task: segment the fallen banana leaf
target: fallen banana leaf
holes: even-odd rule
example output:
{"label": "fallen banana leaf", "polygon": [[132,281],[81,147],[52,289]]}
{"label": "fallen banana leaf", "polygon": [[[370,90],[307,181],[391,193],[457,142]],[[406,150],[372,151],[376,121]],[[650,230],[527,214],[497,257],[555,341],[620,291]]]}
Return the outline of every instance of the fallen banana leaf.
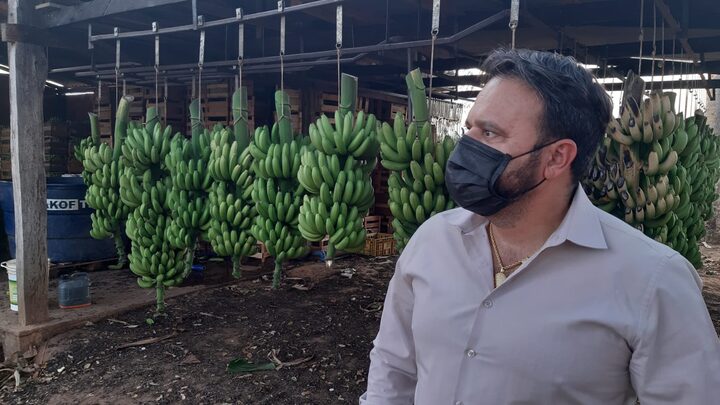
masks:
{"label": "fallen banana leaf", "polygon": [[227,369],[231,374],[252,372],[272,370],[276,370],[276,366],[273,362],[263,363],[259,363],[255,364],[243,358],[238,358],[233,360],[227,365]]}

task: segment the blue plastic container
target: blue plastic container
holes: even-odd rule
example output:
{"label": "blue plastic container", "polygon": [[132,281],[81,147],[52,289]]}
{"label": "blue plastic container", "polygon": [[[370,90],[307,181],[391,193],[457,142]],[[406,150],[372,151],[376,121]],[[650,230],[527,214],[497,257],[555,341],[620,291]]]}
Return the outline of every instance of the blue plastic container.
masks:
{"label": "blue plastic container", "polygon": [[[91,214],[94,210],[85,204],[85,196],[87,188],[80,177],[53,177],[47,179],[47,228],[48,258],[55,263],[92,261],[116,257],[116,253],[113,239],[95,240],[89,234],[91,227]],[[0,181],[0,207],[2,211],[4,227],[8,239],[10,255],[15,258],[15,227],[12,183],[7,181]]]}
{"label": "blue plastic container", "polygon": [[67,309],[71,309],[85,307],[91,305],[90,296],[90,284],[88,274],[84,272],[77,272],[70,275],[62,275],[59,280],[58,289],[58,300],[60,308]]}

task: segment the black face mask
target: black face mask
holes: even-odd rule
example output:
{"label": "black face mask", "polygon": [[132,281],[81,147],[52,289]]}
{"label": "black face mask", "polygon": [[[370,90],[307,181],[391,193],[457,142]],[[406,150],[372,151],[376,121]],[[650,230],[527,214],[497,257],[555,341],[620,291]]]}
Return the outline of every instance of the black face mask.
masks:
{"label": "black face mask", "polygon": [[545,179],[524,190],[519,190],[510,195],[501,195],[497,188],[497,182],[511,161],[541,149],[555,142],[553,141],[536,147],[529,151],[514,157],[510,155],[499,151],[464,134],[447,163],[445,178],[446,186],[452,199],[460,206],[482,216],[489,216],[496,213],[543,183]]}

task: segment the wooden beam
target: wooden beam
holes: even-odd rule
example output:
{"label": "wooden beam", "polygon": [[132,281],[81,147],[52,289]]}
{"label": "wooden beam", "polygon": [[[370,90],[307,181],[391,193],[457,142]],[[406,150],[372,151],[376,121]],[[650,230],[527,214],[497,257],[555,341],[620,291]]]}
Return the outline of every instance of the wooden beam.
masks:
{"label": "wooden beam", "polygon": [[[44,322],[48,319],[48,286],[46,186],[44,164],[43,119],[43,93],[48,67],[45,48],[38,45],[19,42],[8,42],[10,106],[11,158],[15,219],[17,282],[19,313],[19,322],[22,326]],[[12,24],[23,24],[32,17],[33,10],[32,3],[26,0],[9,0],[8,22]]]}
{"label": "wooden beam", "polygon": [[138,0],[134,1],[122,0],[92,0],[75,5],[60,9],[56,9],[43,15],[38,16],[36,23],[39,27],[48,28],[58,27],[70,24],[132,11],[142,10],[154,7],[169,5],[184,2],[189,0]]}
{"label": "wooden beam", "polygon": [[3,42],[18,42],[29,43],[54,48],[87,52],[87,48],[81,41],[73,40],[69,40],[69,38],[61,36],[43,29],[39,29],[28,25],[18,24],[0,23],[0,37]]}

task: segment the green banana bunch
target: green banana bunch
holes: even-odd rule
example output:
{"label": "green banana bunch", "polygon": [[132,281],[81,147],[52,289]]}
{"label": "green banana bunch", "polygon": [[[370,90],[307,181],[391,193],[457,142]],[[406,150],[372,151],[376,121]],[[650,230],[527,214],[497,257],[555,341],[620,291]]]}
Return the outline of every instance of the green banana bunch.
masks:
{"label": "green banana bunch", "polygon": [[122,235],[124,223],[128,215],[129,209],[120,198],[119,187],[119,178],[124,169],[124,165],[120,153],[129,124],[128,119],[129,107],[132,97],[123,97],[120,101],[118,108],[114,135],[114,147],[100,142],[97,115],[90,113],[91,135],[82,141],[79,146],[75,148],[75,154],[83,164],[83,179],[88,188],[86,194],[86,203],[96,211],[91,214],[92,227],[89,234],[96,239],[114,238],[118,257],[118,263],[110,268],[123,268],[127,262],[125,247]]}
{"label": "green banana bunch", "polygon": [[255,252],[256,239],[249,231],[257,214],[252,197],[254,177],[250,169],[253,158],[247,147],[250,141],[248,124],[247,91],[244,87],[235,91],[233,98],[234,130],[232,135],[227,129],[213,132],[209,165],[210,173],[213,180],[209,196],[211,221],[208,236],[215,252],[221,256],[231,256],[233,264],[233,276],[240,277],[240,259]]}
{"label": "green banana bunch", "polygon": [[[165,166],[169,171],[172,184],[172,188],[168,194],[168,206],[170,207],[172,220],[167,229],[167,239],[174,248],[181,249],[189,249],[186,267],[191,268],[195,249],[198,237],[210,227],[210,208],[208,202],[208,194],[211,184],[211,178],[208,164],[211,152],[210,147],[210,131],[194,126],[190,140],[180,136],[173,137],[170,146],[170,152],[164,157]],[[212,132],[219,132],[224,130],[221,126],[217,126]],[[193,102],[190,107],[191,111],[194,107],[199,107],[199,103]]]}
{"label": "green banana bunch", "polygon": [[293,134],[290,119],[290,107],[288,95],[282,91],[276,91],[275,102],[278,120],[272,127],[270,132],[266,126],[257,129],[249,147],[249,152],[254,158],[251,164],[252,171],[256,174],[251,192],[258,215],[251,229],[251,234],[265,245],[268,251],[275,259],[275,268],[272,287],[278,289],[282,270],[282,262],[305,255],[308,251],[307,244],[298,230],[298,214],[304,191],[296,178],[300,165],[300,156],[307,148],[308,139],[300,134]]}
{"label": "green banana bunch", "polygon": [[675,94],[670,92],[655,92],[640,103],[630,96],[621,108],[621,117],[611,121],[589,172],[582,184],[591,201],[600,208],[615,215],[644,232],[648,236],[671,247],[683,255],[698,268],[702,263],[697,243],[705,234],[704,221],[711,215],[712,203],[718,197],[713,187],[720,174],[720,159],[718,154],[717,139],[705,125],[704,120],[698,116],[685,119],[674,111]]}
{"label": "green banana bunch", "polygon": [[300,183],[310,195],[306,195],[300,208],[299,228],[304,238],[311,241],[319,241],[328,236],[326,262],[330,267],[337,249],[349,251],[361,251],[365,244],[366,233],[363,223],[363,219],[374,204],[374,191],[370,176],[377,163],[377,156],[380,145],[377,139],[377,122],[375,116],[370,113],[367,118],[363,110],[354,115],[357,96],[357,78],[350,75],[342,74],[339,109],[335,112],[335,125],[331,124],[328,117],[323,114],[315,123],[311,123],[309,129],[311,142],[313,147],[302,154],[300,168],[297,175]]}
{"label": "green banana bunch", "polygon": [[[127,141],[122,147],[125,169],[119,180],[120,186],[120,197],[132,210],[126,222],[126,232],[132,243],[132,250],[130,256],[130,270],[138,277],[137,282],[143,288],[155,288],[157,297],[157,313],[163,312],[165,308],[164,297],[166,288],[179,285],[187,276],[190,269],[187,264],[192,251],[186,248],[175,248],[168,237],[168,228],[172,226],[173,220],[171,205],[171,195],[176,184],[167,165],[173,158],[168,158],[172,143],[180,144],[183,137],[178,132],[171,140],[172,128],[168,126],[164,128],[158,123],[156,111],[152,106],[147,112],[146,125],[142,128],[136,128],[128,134]],[[180,190],[179,194],[187,195],[187,190]]]}
{"label": "green banana bunch", "polygon": [[392,224],[395,238],[399,250],[403,249],[419,226],[430,217],[440,212],[454,208],[456,204],[449,197],[444,181],[446,163],[455,146],[453,138],[446,137],[441,141],[433,142],[432,128],[428,118],[427,103],[424,86],[420,72],[417,68],[405,77],[413,103],[414,120],[406,127],[403,115],[399,113],[395,116],[393,125],[382,123],[378,136],[381,142],[380,150],[382,159],[381,164],[392,172],[388,180],[389,205],[393,218]]}

